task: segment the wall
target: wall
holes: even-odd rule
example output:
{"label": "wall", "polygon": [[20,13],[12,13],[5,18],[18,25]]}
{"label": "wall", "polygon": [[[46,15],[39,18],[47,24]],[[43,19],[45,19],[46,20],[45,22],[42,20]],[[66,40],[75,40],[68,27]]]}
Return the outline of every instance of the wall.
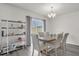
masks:
{"label": "wall", "polygon": [[52,20],[51,19],[47,19],[46,22],[46,31],[51,33],[52,31]]}
{"label": "wall", "polygon": [[68,32],[69,34],[69,36],[67,40],[67,43],[77,45],[79,45],[79,12],[72,12],[74,13],[69,13],[65,15],[60,16],[53,20],[52,21],[52,33],[64,32]]}
{"label": "wall", "polygon": [[24,20],[24,22],[26,18],[24,17],[26,16],[30,16],[39,18],[43,18],[43,17],[30,11],[28,11],[24,9],[19,8],[8,4],[0,4],[0,18],[4,19],[2,18],[6,19],[13,20]]}

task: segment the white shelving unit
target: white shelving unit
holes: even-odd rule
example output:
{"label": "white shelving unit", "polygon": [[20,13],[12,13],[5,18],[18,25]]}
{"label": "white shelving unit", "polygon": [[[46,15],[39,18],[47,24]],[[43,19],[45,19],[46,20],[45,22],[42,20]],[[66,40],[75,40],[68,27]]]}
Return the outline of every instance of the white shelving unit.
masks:
{"label": "white shelving unit", "polygon": [[25,46],[26,44],[26,22],[18,21],[5,20],[1,20],[0,22],[1,26],[0,28],[1,34],[0,38],[1,36],[0,43],[1,43],[0,46],[0,50],[1,54],[7,53],[7,54],[11,51],[17,50],[18,48],[16,47]]}

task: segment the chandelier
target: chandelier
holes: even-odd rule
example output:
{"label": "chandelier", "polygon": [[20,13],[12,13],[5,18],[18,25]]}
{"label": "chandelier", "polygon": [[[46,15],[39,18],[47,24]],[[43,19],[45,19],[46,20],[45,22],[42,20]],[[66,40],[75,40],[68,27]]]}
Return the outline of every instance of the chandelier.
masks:
{"label": "chandelier", "polygon": [[49,14],[48,15],[49,18],[53,18],[57,15],[56,14],[53,9],[53,7],[51,7],[51,10]]}

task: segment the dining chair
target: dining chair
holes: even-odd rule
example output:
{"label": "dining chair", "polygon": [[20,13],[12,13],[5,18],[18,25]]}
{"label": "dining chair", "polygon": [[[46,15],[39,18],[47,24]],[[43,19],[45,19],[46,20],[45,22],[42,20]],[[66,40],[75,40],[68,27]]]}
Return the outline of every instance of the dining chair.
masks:
{"label": "dining chair", "polygon": [[[48,40],[50,36],[49,37],[49,32],[39,32],[38,35],[39,39],[46,40]],[[41,46],[45,46],[41,49],[44,49],[45,51],[46,56],[47,54],[47,49],[45,49],[49,47],[47,45],[44,41],[43,43],[42,41]]]}
{"label": "dining chair", "polygon": [[38,35],[34,34],[32,34],[32,38],[33,48],[32,57],[34,54],[36,49],[37,52],[38,50],[38,57],[40,54],[40,47],[38,37]]}
{"label": "dining chair", "polygon": [[39,38],[48,39],[49,35],[49,32],[39,32],[38,35]]}
{"label": "dining chair", "polygon": [[[57,37],[55,41],[52,41],[47,43],[49,47],[53,50],[54,49],[56,57],[58,55],[57,52],[58,54],[58,49],[61,45],[61,41],[63,37],[63,33],[59,33],[61,34],[57,34]],[[49,49],[49,48],[48,47],[48,49]]]}
{"label": "dining chair", "polygon": [[40,37],[44,37],[44,32],[38,32],[38,36]]}
{"label": "dining chair", "polygon": [[[49,38],[49,32],[40,32],[39,31],[38,36],[39,39],[48,40]],[[46,46],[45,42],[40,43],[45,46]]]}
{"label": "dining chair", "polygon": [[63,50],[63,54],[65,54],[66,50],[66,44],[67,38],[69,34],[70,33],[65,33],[61,42],[61,47]]}

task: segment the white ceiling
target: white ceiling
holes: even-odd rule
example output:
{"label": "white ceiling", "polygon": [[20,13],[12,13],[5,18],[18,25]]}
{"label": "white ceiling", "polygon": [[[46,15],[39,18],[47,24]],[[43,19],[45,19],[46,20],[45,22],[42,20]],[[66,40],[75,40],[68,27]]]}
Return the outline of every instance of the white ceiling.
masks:
{"label": "white ceiling", "polygon": [[79,11],[79,3],[9,3],[11,4],[18,7],[31,11],[41,15],[45,17],[47,17],[47,16],[51,9],[50,8],[52,5],[54,8],[55,13],[56,11],[56,15],[62,15],[67,13],[76,12],[74,11]]}

